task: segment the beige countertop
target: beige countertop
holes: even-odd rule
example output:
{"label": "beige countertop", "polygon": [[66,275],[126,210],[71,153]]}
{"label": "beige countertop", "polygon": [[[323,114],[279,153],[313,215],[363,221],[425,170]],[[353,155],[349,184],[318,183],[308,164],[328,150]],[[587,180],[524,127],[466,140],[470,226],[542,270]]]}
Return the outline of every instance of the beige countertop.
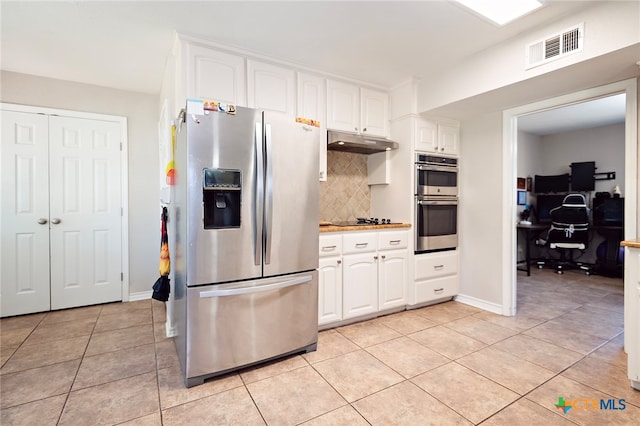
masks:
{"label": "beige countertop", "polygon": [[404,223],[400,223],[398,224],[359,225],[349,226],[321,225],[319,228],[320,233],[331,232],[361,231],[366,230],[380,230],[384,229],[405,228],[410,228],[412,225]]}
{"label": "beige countertop", "polygon": [[627,240],[621,241],[620,245],[625,247],[636,248],[640,248],[640,239],[637,239],[633,240]]}

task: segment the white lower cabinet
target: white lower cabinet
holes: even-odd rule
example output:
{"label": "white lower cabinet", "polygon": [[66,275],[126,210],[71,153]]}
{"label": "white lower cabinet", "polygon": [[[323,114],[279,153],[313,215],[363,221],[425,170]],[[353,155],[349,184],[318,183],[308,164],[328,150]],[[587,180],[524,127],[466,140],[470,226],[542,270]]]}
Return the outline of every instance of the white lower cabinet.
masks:
{"label": "white lower cabinet", "polygon": [[405,306],[407,302],[408,240],[408,230],[397,231],[331,233],[320,236],[319,289],[319,326],[363,316],[390,309]]}
{"label": "white lower cabinet", "polygon": [[379,287],[378,306],[379,310],[384,310],[401,306],[406,305],[406,294],[408,250],[395,250],[393,251],[380,251],[378,262],[378,289]]}
{"label": "white lower cabinet", "polygon": [[342,260],[341,257],[325,257],[319,259],[319,298],[318,323],[321,325],[342,320],[343,276]]}
{"label": "white lower cabinet", "polygon": [[422,254],[415,256],[414,281],[413,293],[411,299],[411,304],[419,304],[455,296],[458,292],[458,253],[456,249],[451,251]]}
{"label": "white lower cabinet", "polygon": [[343,257],[344,264],[343,273],[343,319],[348,319],[376,312],[378,309],[378,283],[377,256],[375,252],[361,254],[347,255]]}

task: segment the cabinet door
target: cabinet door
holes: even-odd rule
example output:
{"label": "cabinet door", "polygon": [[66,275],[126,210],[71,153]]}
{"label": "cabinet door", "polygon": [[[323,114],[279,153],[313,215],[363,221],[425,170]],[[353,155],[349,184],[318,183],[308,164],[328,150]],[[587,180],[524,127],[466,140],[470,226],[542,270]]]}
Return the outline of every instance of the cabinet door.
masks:
{"label": "cabinet door", "polygon": [[264,63],[249,59],[247,60],[248,82],[248,106],[252,108],[264,109],[276,112],[286,113],[291,115],[295,114],[295,74],[293,70],[270,64]]}
{"label": "cabinet door", "polygon": [[389,97],[387,93],[363,88],[361,91],[361,133],[385,137],[387,137],[389,132],[389,116],[388,112],[389,106]]}
{"label": "cabinet door", "polygon": [[246,107],[245,59],[241,57],[221,52],[206,47],[190,44],[186,44],[186,76],[187,98],[214,100]]}
{"label": "cabinet door", "polygon": [[449,154],[454,155],[458,155],[459,151],[459,128],[454,126],[438,124],[438,145],[441,153]]}
{"label": "cabinet door", "polygon": [[353,132],[359,132],[360,112],[360,95],[358,86],[345,83],[327,80],[327,128],[337,130]]}
{"label": "cabinet door", "polygon": [[371,313],[377,312],[378,308],[377,262],[376,257],[376,253],[366,253],[362,254],[343,256],[343,319],[352,318]]}
{"label": "cabinet door", "polygon": [[297,75],[297,99],[296,112],[297,116],[320,121],[321,125],[326,125],[325,120],[326,98],[325,83],[323,78],[319,76],[299,72]]}
{"label": "cabinet door", "polygon": [[320,181],[327,181],[327,144],[326,121],[326,97],[325,80],[321,77],[309,74],[299,72],[297,80],[297,116],[304,118],[316,120],[320,122],[321,133],[319,147],[319,177]]}
{"label": "cabinet door", "polygon": [[0,226],[2,238],[1,276],[1,300],[0,311],[3,316],[9,316],[49,310],[50,306],[49,251],[49,178],[48,149],[48,118],[44,115],[20,112],[2,111],[1,142],[2,146],[1,167],[3,187],[1,194],[2,212]]}
{"label": "cabinet door", "polygon": [[379,310],[382,310],[405,305],[406,303],[406,296],[408,257],[408,252],[405,250],[396,250],[392,251],[383,251],[379,252],[379,268],[378,272],[379,290]]}
{"label": "cabinet door", "polygon": [[438,152],[438,127],[436,123],[425,120],[418,120],[416,126],[416,136],[415,149],[420,151],[431,152]]}
{"label": "cabinet door", "polygon": [[318,324],[321,325],[342,320],[342,262],[340,257],[330,257],[328,258],[320,258],[319,263],[319,291]]}

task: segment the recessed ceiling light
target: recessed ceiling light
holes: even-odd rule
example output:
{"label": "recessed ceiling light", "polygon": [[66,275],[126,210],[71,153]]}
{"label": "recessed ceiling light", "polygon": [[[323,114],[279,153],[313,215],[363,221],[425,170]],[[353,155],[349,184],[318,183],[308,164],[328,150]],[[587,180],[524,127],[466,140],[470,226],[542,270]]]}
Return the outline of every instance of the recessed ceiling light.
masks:
{"label": "recessed ceiling light", "polygon": [[485,17],[499,25],[503,25],[528,13],[542,6],[541,2],[537,0],[454,0],[464,6]]}

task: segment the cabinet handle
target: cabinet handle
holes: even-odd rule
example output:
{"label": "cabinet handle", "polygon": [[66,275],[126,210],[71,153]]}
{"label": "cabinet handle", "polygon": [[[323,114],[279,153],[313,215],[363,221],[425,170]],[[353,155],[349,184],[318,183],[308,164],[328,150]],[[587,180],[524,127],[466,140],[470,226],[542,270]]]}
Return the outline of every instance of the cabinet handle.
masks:
{"label": "cabinet handle", "polygon": [[367,128],[363,128],[363,132],[366,132],[367,130]]}
{"label": "cabinet handle", "polygon": [[43,218],[39,218],[37,222],[38,224],[43,225],[47,223],[48,222],[47,219]]}
{"label": "cabinet handle", "polygon": [[400,240],[390,240],[389,243],[391,245],[396,245],[400,243],[402,241]]}
{"label": "cabinet handle", "polygon": [[437,288],[439,289],[434,289],[434,293],[439,293],[443,292],[444,289],[442,288]]}
{"label": "cabinet handle", "polygon": [[387,256],[383,255],[380,257],[384,260],[386,257]]}
{"label": "cabinet handle", "polygon": [[356,131],[358,131],[358,128],[356,127],[353,129]]}
{"label": "cabinet handle", "polygon": [[322,251],[326,251],[333,250],[337,247],[334,245],[330,246],[324,246],[322,247]]}
{"label": "cabinet handle", "polygon": [[338,265],[342,263],[342,261],[341,260],[337,260],[337,263]]}
{"label": "cabinet handle", "polygon": [[367,246],[369,244],[367,243],[357,243],[355,244],[356,248],[362,248]]}
{"label": "cabinet handle", "polygon": [[55,218],[51,220],[51,223],[54,224],[59,224],[61,223],[61,219],[57,218]]}
{"label": "cabinet handle", "polygon": [[437,270],[443,269],[444,267],[444,265],[434,265],[434,269]]}

